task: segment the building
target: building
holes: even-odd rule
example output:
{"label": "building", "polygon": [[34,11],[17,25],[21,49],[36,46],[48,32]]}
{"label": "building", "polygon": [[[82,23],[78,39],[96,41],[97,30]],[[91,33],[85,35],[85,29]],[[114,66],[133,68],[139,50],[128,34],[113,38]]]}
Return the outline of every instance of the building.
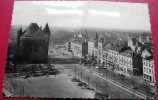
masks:
{"label": "building", "polygon": [[84,36],[86,35],[81,35],[83,34],[79,35],[75,35],[75,36],[72,42],[70,43],[71,47],[70,46],[72,54],[75,56],[76,56],[80,58],[88,56],[88,42],[86,37]]}
{"label": "building", "polygon": [[137,42],[136,38],[128,36],[128,47],[132,48],[130,49],[134,51],[136,50]]}
{"label": "building", "polygon": [[19,29],[17,33],[18,34],[17,37],[18,35],[17,42],[17,46],[14,59],[16,63],[17,62],[21,62],[38,63],[43,63],[47,62],[48,55],[49,39],[51,33],[47,22],[46,27],[45,25],[44,29],[43,29],[36,24],[38,23],[31,23],[23,32],[22,28]]}
{"label": "building", "polygon": [[119,63],[119,54],[125,50],[127,50],[128,49],[126,45],[124,44],[114,44],[116,45],[112,44],[111,48],[109,48],[108,53],[108,59],[107,57],[108,61],[107,64],[113,68],[114,69],[118,69]]}
{"label": "building", "polygon": [[142,34],[139,38],[139,42],[143,44],[150,43],[152,43],[152,39],[150,35],[146,34]]}
{"label": "building", "polygon": [[126,50],[122,52],[119,54],[119,65],[118,72],[121,74],[123,74],[127,76],[131,76],[129,77],[136,75],[141,75],[142,73],[142,69],[143,71],[142,66],[142,59],[140,55],[141,54],[138,54],[131,50]]}
{"label": "building", "polygon": [[66,50],[67,52],[71,52],[71,42],[66,42]]}
{"label": "building", "polygon": [[81,58],[82,56],[82,43],[75,42],[71,42],[71,51],[73,55],[78,57]]}
{"label": "building", "polygon": [[88,55],[92,56],[93,52],[94,52],[95,44],[93,41],[88,41]]}
{"label": "building", "polygon": [[155,77],[153,76],[155,76],[154,72],[155,74],[154,68],[153,53],[152,49],[146,49],[142,52],[142,56],[143,60],[142,58],[143,64],[143,79],[148,81],[152,83],[156,82],[155,81]]}

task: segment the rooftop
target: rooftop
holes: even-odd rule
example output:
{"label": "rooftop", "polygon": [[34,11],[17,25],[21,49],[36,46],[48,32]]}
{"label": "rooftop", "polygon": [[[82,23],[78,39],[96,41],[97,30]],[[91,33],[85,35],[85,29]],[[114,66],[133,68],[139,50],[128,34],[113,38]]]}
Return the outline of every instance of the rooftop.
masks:
{"label": "rooftop", "polygon": [[133,57],[133,51],[131,50],[127,50],[122,52],[119,54],[127,57]]}

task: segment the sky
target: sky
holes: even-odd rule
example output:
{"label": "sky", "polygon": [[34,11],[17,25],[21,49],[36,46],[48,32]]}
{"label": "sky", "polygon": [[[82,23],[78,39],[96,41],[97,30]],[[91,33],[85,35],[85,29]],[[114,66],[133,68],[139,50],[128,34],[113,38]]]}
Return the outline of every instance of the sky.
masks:
{"label": "sky", "polygon": [[141,30],[150,31],[150,20],[148,12],[148,5],[146,4],[134,3],[125,3],[115,2],[95,1],[15,1],[14,4],[14,8],[12,18],[12,25],[29,25],[31,22],[38,23],[38,25],[43,26],[48,22],[49,26],[54,27],[59,27],[78,28],[101,28],[110,29],[131,30]]}

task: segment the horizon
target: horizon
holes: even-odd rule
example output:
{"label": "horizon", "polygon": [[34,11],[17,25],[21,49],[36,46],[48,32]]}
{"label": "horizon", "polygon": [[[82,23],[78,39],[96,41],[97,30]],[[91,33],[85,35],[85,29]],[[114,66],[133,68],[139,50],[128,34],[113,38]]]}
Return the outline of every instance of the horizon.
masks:
{"label": "horizon", "polygon": [[[50,30],[54,30],[52,28],[58,29],[59,31],[59,29],[62,30],[94,30],[98,31],[96,30],[101,31],[122,31],[126,32],[131,31],[136,32],[144,32],[153,33],[149,30],[132,30],[120,29],[116,29],[110,28],[112,29],[108,28],[96,28],[92,27],[82,28],[81,27],[77,28],[65,27],[58,27],[52,26],[54,27],[49,26],[50,29]],[[22,28],[25,27],[25,28],[29,25],[11,25],[11,28],[13,26],[14,27],[15,26],[20,28],[21,26]],[[42,30],[44,27],[45,26],[42,26]],[[47,24],[49,25],[49,23]],[[37,24],[38,24],[38,23],[37,22]],[[40,25],[39,26],[40,28]],[[144,33],[142,33],[142,34],[143,34]]]}

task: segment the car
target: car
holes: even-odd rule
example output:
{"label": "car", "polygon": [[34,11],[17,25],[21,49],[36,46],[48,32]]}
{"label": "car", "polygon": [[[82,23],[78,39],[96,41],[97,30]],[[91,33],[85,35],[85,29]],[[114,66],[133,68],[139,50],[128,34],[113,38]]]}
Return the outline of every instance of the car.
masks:
{"label": "car", "polygon": [[27,79],[32,76],[28,74],[24,76],[24,79]]}
{"label": "car", "polygon": [[106,65],[105,67],[104,65],[103,69],[107,69]]}
{"label": "car", "polygon": [[100,67],[97,66],[94,68],[98,69]]}
{"label": "car", "polygon": [[129,87],[135,90],[139,88],[136,86],[131,86]]}

